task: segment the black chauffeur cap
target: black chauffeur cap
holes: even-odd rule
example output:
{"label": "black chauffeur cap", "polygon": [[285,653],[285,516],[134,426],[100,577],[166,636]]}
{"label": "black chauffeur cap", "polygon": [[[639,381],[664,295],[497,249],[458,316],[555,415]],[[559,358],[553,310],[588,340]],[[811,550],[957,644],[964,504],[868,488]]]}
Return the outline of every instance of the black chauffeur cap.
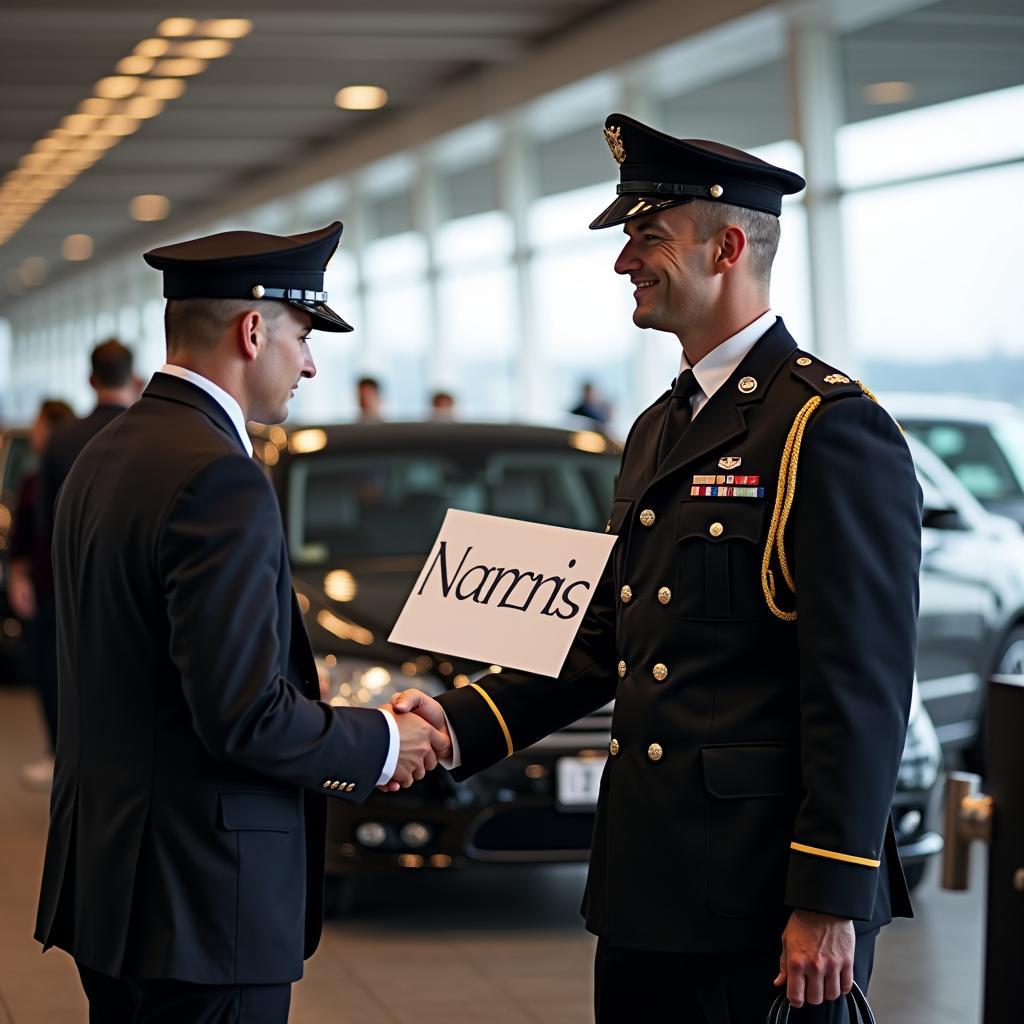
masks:
{"label": "black chauffeur cap", "polygon": [[590,224],[591,229],[608,227],[651,212],[692,202],[696,199],[714,201],[780,215],[783,195],[800,192],[807,184],[801,176],[768,163],[743,151],[716,142],[692,139],[678,139],[655,130],[625,115],[616,113],[607,117],[604,135],[612,154],[620,166],[620,180],[615,201]]}
{"label": "black chauffeur cap", "polygon": [[344,226],[337,221],[323,229],[291,236],[280,236],[248,231],[229,231],[160,247],[143,254],[148,265],[164,272],[163,296],[168,299],[194,298],[276,300],[288,303],[310,314],[313,328],[330,332],[348,332],[354,329],[326,305],[328,295],[323,289],[324,272],[339,243]]}

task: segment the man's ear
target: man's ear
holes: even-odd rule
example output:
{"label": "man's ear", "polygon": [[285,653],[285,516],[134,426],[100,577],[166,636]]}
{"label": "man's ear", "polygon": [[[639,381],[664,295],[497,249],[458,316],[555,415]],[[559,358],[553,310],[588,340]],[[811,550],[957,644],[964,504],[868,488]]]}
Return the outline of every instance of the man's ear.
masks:
{"label": "man's ear", "polygon": [[243,355],[248,361],[256,359],[264,343],[260,329],[264,321],[258,310],[250,310],[241,317],[237,327],[239,344]]}
{"label": "man's ear", "polygon": [[719,239],[716,255],[716,269],[720,272],[731,270],[738,262],[747,245],[746,237],[742,229],[735,225],[729,225],[722,232]]}

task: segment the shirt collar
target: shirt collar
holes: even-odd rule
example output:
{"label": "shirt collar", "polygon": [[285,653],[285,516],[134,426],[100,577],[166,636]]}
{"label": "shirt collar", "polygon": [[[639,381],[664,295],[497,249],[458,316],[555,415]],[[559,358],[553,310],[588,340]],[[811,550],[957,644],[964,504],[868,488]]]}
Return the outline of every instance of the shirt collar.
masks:
{"label": "shirt collar", "polygon": [[778,319],[773,310],[768,309],[764,314],[735,334],[718,345],[695,365],[691,365],[684,351],[681,358],[680,373],[691,368],[706,398],[710,399],[716,391],[722,387],[755,344]]}
{"label": "shirt collar", "polygon": [[173,376],[191,383],[205,392],[221,406],[230,419],[247,454],[252,458],[253,446],[246,429],[244,415],[238,401],[225,390],[206,377],[187,368],[168,363],[161,367],[159,372]]}

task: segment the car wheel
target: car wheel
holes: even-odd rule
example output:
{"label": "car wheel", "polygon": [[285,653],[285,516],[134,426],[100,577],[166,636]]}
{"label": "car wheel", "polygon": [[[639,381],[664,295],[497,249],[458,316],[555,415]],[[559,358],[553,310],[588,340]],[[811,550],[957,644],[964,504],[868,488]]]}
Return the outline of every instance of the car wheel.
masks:
{"label": "car wheel", "polygon": [[[1007,635],[994,662],[993,674],[1002,675],[1024,675],[1024,626],[1016,626]],[[985,757],[986,701],[982,700],[979,709],[976,735],[970,746],[965,749],[963,754],[965,766],[971,771],[980,775],[984,775]]]}
{"label": "car wheel", "polygon": [[356,894],[355,880],[350,877],[338,875],[328,875],[325,879],[324,908],[325,918],[332,919],[344,918],[350,915],[354,906]]}
{"label": "car wheel", "polygon": [[912,893],[921,883],[925,875],[928,865],[928,861],[921,861],[909,865],[905,865],[903,869],[908,889]]}

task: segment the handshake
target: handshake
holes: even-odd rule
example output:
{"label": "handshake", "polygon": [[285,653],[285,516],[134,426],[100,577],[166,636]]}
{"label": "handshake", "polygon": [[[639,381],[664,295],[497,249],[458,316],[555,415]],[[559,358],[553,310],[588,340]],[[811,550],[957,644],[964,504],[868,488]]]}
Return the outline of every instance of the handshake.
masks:
{"label": "handshake", "polygon": [[394,792],[401,788],[408,788],[415,781],[420,780],[441,761],[450,759],[452,755],[452,744],[443,710],[438,702],[421,691],[413,689],[401,692],[391,703],[382,705],[381,710],[391,713],[397,725],[400,739],[400,749],[396,769],[390,781],[378,787],[382,792]]}

